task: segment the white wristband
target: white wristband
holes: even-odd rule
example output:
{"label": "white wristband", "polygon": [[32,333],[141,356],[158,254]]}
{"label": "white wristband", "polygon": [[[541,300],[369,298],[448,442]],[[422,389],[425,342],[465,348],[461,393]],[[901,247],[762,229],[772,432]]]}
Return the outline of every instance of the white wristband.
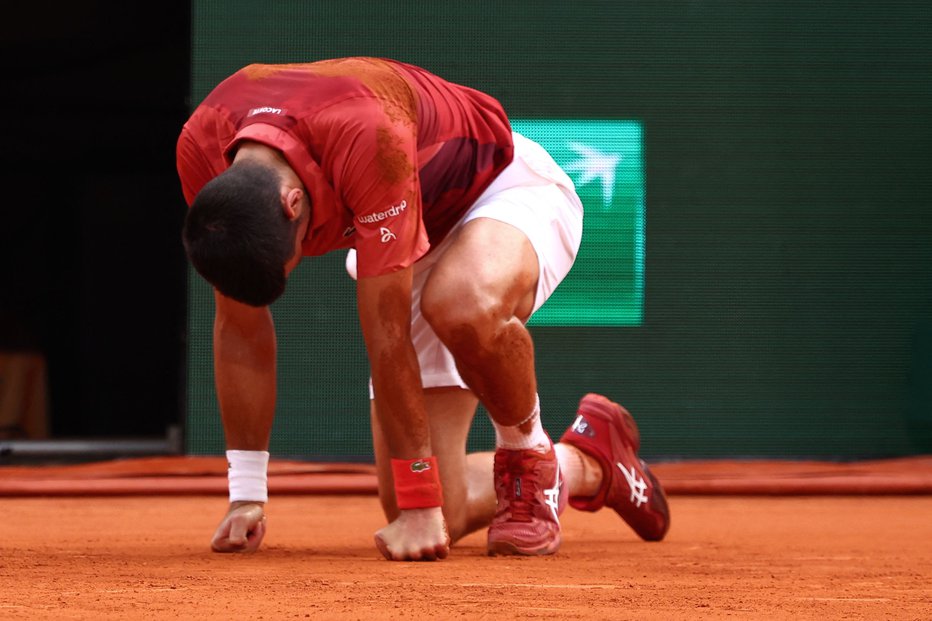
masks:
{"label": "white wristband", "polygon": [[269,455],[269,451],[231,450],[226,450],[226,456],[229,464],[228,473],[229,497],[230,502],[243,501],[252,501],[265,503],[268,501],[267,474]]}

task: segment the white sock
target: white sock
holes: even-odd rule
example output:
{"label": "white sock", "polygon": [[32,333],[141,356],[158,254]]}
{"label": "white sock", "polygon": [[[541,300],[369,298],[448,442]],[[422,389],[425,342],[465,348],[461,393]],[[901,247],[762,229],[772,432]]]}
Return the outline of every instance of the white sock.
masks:
{"label": "white sock", "polygon": [[[535,394],[535,405],[531,415],[517,425],[511,426],[504,426],[492,421],[496,434],[496,447],[512,450],[525,450],[530,449],[542,453],[550,452],[552,443],[541,425],[539,397]],[[530,422],[533,428],[527,434],[519,428]]]}
{"label": "white sock", "polygon": [[[597,466],[590,467],[586,462],[581,452],[574,447],[559,443],[554,445],[554,450],[564,476],[564,480],[570,496],[591,497],[597,494],[601,485],[601,468]],[[590,457],[589,461],[595,463]]]}

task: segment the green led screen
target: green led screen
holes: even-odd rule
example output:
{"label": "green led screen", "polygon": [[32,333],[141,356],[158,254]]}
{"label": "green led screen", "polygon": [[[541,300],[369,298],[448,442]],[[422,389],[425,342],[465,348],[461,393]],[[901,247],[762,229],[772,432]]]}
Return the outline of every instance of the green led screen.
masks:
{"label": "green led screen", "polygon": [[[546,146],[575,182],[586,206],[584,238],[577,263],[567,280],[531,321],[544,425],[557,438],[572,420],[580,395],[601,391],[622,403],[637,417],[646,458],[771,457],[852,459],[932,452],[932,79],[932,6],[926,1],[673,0],[669,2],[540,1],[396,2],[197,0],[193,1],[191,107],[228,74],[252,62],[302,62],[352,55],[392,57],[499,98],[518,130]],[[273,311],[279,336],[279,387],[272,453],[314,459],[371,460],[368,420],[368,366],[358,329],[352,281],[345,275],[342,253],[303,262]],[[213,304],[208,287],[192,276],[189,300],[186,446],[191,453],[218,453],[224,446],[212,376],[210,339]],[[489,423],[479,414],[468,447],[487,450],[494,442]]]}
{"label": "green led screen", "polygon": [[644,185],[642,155],[642,128],[636,121],[584,119],[550,120],[512,119],[513,130],[541,144],[573,179],[585,209],[584,233],[577,260],[568,277],[545,304],[530,320],[530,325],[575,326],[587,325],[628,326],[641,324],[644,283]]}

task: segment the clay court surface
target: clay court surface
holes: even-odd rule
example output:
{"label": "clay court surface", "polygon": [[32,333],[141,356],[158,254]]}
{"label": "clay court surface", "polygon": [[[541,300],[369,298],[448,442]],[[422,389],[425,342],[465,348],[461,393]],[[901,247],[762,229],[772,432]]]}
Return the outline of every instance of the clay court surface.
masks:
{"label": "clay court surface", "polygon": [[[337,495],[279,494],[268,506],[269,531],[261,552],[253,555],[218,555],[208,551],[209,538],[226,507],[222,494],[50,496],[11,493],[1,500],[4,528],[0,548],[0,619],[586,619],[932,619],[932,495],[714,495],[670,494],[673,525],[664,543],[641,543],[612,512],[564,514],[564,544],[558,556],[547,558],[488,558],[484,553],[484,533],[477,533],[460,542],[447,560],[434,563],[394,563],[382,560],[372,543],[372,533],[384,523],[373,494]],[[676,490],[675,471],[667,472]]]}

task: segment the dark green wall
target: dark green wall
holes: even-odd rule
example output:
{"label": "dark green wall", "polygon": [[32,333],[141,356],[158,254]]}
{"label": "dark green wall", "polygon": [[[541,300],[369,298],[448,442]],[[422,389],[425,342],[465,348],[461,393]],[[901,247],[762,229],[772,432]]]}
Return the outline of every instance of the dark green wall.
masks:
{"label": "dark green wall", "polygon": [[[193,106],[224,76],[250,62],[301,61],[348,55],[382,55],[409,61],[499,97],[514,118],[632,118],[644,123],[647,220],[644,324],[635,328],[535,328],[542,399],[547,428],[561,434],[581,393],[599,390],[628,405],[641,424],[646,454],[655,458],[738,456],[851,458],[932,452],[932,35],[932,6],[925,2],[672,1],[668,2],[301,2],[266,4],[206,1],[194,3]],[[273,448],[278,454],[368,459],[365,355],[356,325],[351,283],[342,272],[341,256],[306,262],[275,312],[282,332],[280,406]],[[193,453],[222,450],[210,365],[210,297],[196,279],[191,286],[188,446]],[[488,423],[481,422],[471,447],[491,447]]]}

